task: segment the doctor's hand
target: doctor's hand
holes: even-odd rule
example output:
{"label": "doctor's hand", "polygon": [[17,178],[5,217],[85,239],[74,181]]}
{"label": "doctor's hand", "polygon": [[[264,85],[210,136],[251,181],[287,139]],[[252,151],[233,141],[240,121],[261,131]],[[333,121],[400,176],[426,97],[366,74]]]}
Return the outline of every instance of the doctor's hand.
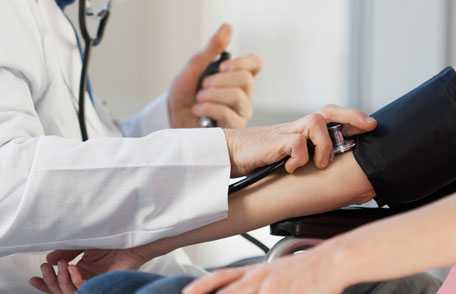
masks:
{"label": "doctor's hand", "polygon": [[[313,159],[316,167],[322,169],[327,167],[333,158],[333,145],[326,125],[331,122],[344,124],[343,132],[350,136],[371,131],[376,128],[377,122],[366,114],[357,110],[344,108],[333,105],[328,105],[319,112],[311,114],[293,122],[267,127],[240,129],[226,129],[225,134],[231,162],[231,176],[236,177],[247,175],[256,169],[279,161],[287,156],[291,157],[286,163],[285,168],[288,173],[294,173],[297,168],[305,165]],[[308,148],[309,141],[316,147],[312,159]]]}
{"label": "doctor's hand", "polygon": [[[73,294],[83,283],[91,278],[103,273],[119,270],[138,270],[147,260],[142,255],[141,247],[122,250],[89,250],[83,251],[79,250],[69,251],[60,250],[50,253],[47,257],[47,263],[43,263],[41,266],[42,277],[34,277],[30,280],[30,284],[37,289],[45,293],[56,294]],[[83,254],[81,259],[75,264],[68,264],[76,258]],[[53,266],[58,266],[58,272],[54,270]]]}
{"label": "doctor's hand", "polygon": [[199,127],[199,117],[208,117],[217,121],[218,126],[226,128],[240,128],[245,127],[253,112],[252,102],[251,98],[254,78],[261,70],[262,62],[257,56],[251,55],[226,61],[221,64],[219,73],[204,79],[202,91],[197,92],[197,87],[200,77],[207,67],[211,63],[227,48],[230,42],[232,30],[229,25],[224,24],[212,38],[205,49],[195,55],[184,68],[174,81],[169,92],[168,102],[171,127],[176,128],[192,128]]}

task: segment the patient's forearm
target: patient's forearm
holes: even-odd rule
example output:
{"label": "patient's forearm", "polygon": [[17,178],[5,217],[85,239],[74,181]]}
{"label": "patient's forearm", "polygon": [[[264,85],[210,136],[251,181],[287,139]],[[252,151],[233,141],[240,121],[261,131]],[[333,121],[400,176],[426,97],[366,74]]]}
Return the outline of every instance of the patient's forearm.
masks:
{"label": "patient's forearm", "polygon": [[449,198],[415,211],[376,223],[369,225],[323,244],[318,250],[327,258],[335,254],[339,256],[339,265],[343,268],[338,268],[338,273],[346,276],[345,286],[364,282],[379,281],[411,275],[432,268],[456,264],[456,236],[455,232],[456,222],[456,194]]}
{"label": "patient's forearm", "polygon": [[373,190],[369,182],[353,157],[352,152],[337,157],[333,163],[326,170],[319,170],[312,166],[304,167],[293,175],[280,174],[272,176],[253,186],[229,197],[229,213],[226,219],[178,236],[158,241],[141,248],[142,255],[148,258],[152,258],[178,248],[189,245],[218,239],[252,230],[284,219],[323,212],[355,203],[368,202],[373,196]]}

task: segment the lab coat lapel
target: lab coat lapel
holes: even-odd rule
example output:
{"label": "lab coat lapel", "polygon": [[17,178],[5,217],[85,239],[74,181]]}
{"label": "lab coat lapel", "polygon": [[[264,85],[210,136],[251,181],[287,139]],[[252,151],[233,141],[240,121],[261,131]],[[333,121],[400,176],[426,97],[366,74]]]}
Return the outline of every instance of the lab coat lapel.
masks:
{"label": "lab coat lapel", "polygon": [[[60,71],[66,86],[71,94],[74,110],[78,112],[79,106],[79,88],[82,65],[80,50],[77,45],[77,39],[73,28],[66,17],[61,11],[55,2],[52,0],[42,2],[47,13],[48,28],[52,31],[53,47],[58,60]],[[113,123],[110,117],[101,120],[90,99],[89,95],[86,94],[85,104],[86,102],[86,121],[89,133],[89,136],[106,135],[114,136],[119,136],[120,134],[117,128]]]}
{"label": "lab coat lapel", "polygon": [[47,0],[41,2],[45,11],[46,20],[48,24],[48,28],[52,33],[49,34],[52,39],[53,43],[52,47],[58,59],[58,63],[60,71],[66,85],[72,96],[74,106],[78,109],[78,91],[81,67],[80,60],[80,54],[72,27],[64,15],[60,10],[55,2]]}

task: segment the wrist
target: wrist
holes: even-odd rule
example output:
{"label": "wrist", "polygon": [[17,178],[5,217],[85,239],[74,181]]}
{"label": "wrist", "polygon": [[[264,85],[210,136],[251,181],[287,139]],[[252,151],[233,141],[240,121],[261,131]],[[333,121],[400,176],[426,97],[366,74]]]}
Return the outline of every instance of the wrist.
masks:
{"label": "wrist", "polygon": [[326,265],[324,267],[325,269],[324,276],[333,278],[332,282],[342,291],[349,287],[362,282],[363,281],[359,281],[359,267],[356,266],[356,261],[360,258],[359,253],[355,252],[354,246],[351,246],[349,242],[347,242],[339,237],[326,242],[317,247],[315,250],[318,251],[321,259]]}
{"label": "wrist", "polygon": [[235,130],[231,129],[223,129],[227,146],[230,161],[231,169],[231,174],[233,175],[237,174],[237,173],[236,165],[234,160],[235,148],[236,150],[234,142]]}
{"label": "wrist", "polygon": [[178,119],[179,115],[178,117],[176,114],[178,111],[174,105],[172,97],[168,97],[167,101],[167,105],[168,115],[170,123],[171,128],[181,128],[181,124]]}
{"label": "wrist", "polygon": [[183,246],[180,245],[177,238],[173,237],[172,238],[162,239],[148,244],[133,248],[134,253],[144,260],[144,264],[145,263],[153,259],[167,254]]}

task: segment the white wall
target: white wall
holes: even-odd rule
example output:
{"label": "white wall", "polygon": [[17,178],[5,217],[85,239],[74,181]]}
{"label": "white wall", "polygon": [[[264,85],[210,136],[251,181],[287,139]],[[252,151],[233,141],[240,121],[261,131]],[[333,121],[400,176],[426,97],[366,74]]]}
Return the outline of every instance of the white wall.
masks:
{"label": "white wall", "polygon": [[[124,116],[134,110],[138,109],[150,98],[158,95],[166,89],[180,68],[196,50],[200,48],[222,22],[228,21],[234,25],[235,31],[233,43],[230,49],[235,55],[258,54],[265,60],[265,67],[256,84],[255,106],[260,116],[264,111],[271,115],[277,112],[301,115],[318,108],[328,103],[349,104],[350,41],[349,0],[334,1],[328,0],[287,0],[285,4],[281,2],[256,0],[247,1],[237,0],[194,0],[190,1],[168,0],[136,0],[120,2],[116,5],[104,45],[96,50],[92,70],[92,74],[97,94],[111,102],[111,107],[115,115]],[[259,118],[258,121],[269,121],[265,118]]]}
{"label": "white wall", "polygon": [[454,0],[448,0],[448,7],[449,5],[448,11],[447,22],[448,26],[447,35],[449,42],[447,50],[447,57],[451,65],[456,66],[456,1]]}
{"label": "white wall", "polygon": [[448,1],[444,0],[364,0],[364,53],[362,63],[362,97],[364,109],[372,111],[407,92],[440,71],[447,63],[447,18]]}
{"label": "white wall", "polygon": [[[349,76],[351,58],[350,17],[350,0],[333,1],[329,0],[306,0],[271,1],[255,0],[248,1],[236,0],[227,1],[219,0],[212,0],[209,11],[215,13],[210,16],[210,25],[217,24],[223,19],[228,19],[234,25],[237,32],[236,45],[240,54],[256,53],[265,60],[265,67],[256,84],[255,107],[257,115],[253,118],[256,124],[276,122],[305,114],[329,103],[335,103],[345,105],[349,104],[350,80]],[[273,118],[264,117],[267,114]]]}
{"label": "white wall", "polygon": [[[151,97],[155,97],[165,91],[180,68],[196,50],[200,48],[221,22],[228,21],[234,24],[236,33],[230,50],[237,55],[253,52],[265,58],[265,69],[257,81],[255,100],[256,113],[254,124],[271,123],[295,118],[328,103],[358,106],[369,112],[406,92],[439,71],[448,61],[449,56],[456,61],[455,54],[450,54],[445,38],[456,30],[448,31],[448,1],[456,13],[456,6],[452,0],[292,0],[275,1],[255,0],[133,0],[119,3],[116,7],[107,33],[106,42],[96,50],[91,75],[98,95],[108,100],[113,111],[118,116],[125,116],[143,106]],[[193,256],[204,265],[209,266],[231,261],[239,257],[261,253],[237,236],[227,240],[189,249]],[[254,233],[271,245],[276,239],[269,237],[266,228]]]}
{"label": "white wall", "polygon": [[[164,92],[180,69],[194,52],[201,47],[202,41],[207,36],[202,35],[202,11],[203,0],[182,1],[178,0],[129,0],[131,1],[114,2],[114,8],[104,41],[101,46],[94,51],[93,63],[91,67],[91,75],[97,95],[110,102],[110,107],[115,115],[123,117],[139,109],[152,98],[158,96]],[[68,12],[76,24],[76,5],[73,5]]]}

